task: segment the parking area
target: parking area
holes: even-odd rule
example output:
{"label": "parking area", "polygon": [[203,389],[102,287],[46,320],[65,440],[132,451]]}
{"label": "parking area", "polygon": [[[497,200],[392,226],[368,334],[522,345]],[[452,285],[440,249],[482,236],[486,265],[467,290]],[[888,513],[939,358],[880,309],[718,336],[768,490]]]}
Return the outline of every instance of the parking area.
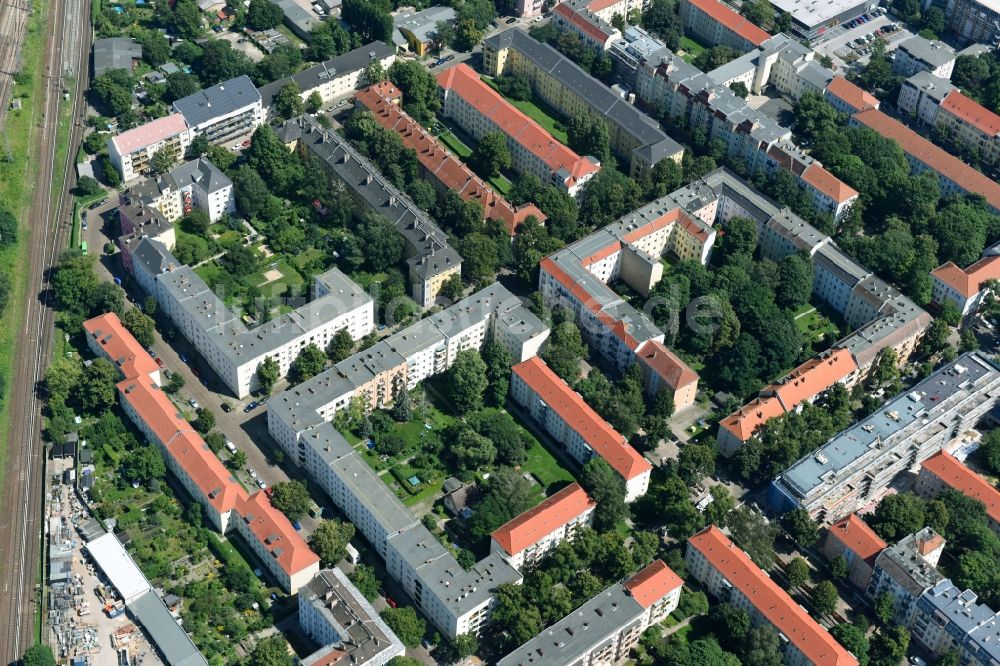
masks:
{"label": "parking area", "polygon": [[[864,52],[877,33],[888,42],[887,50],[892,50],[901,42],[914,35],[896,18],[885,14],[871,18],[868,22],[858,22],[852,27],[839,26],[828,31],[823,40],[812,45],[817,54],[830,56],[838,70],[849,69],[854,63],[866,65],[871,54]],[[857,43],[858,38],[864,40],[868,43],[864,47]],[[865,40],[870,35],[872,40]]]}
{"label": "parking area", "polygon": [[259,62],[266,56],[261,49],[242,34],[230,31],[224,31],[215,35],[216,39],[224,40],[229,42],[234,50],[241,51],[246,55],[254,62]]}

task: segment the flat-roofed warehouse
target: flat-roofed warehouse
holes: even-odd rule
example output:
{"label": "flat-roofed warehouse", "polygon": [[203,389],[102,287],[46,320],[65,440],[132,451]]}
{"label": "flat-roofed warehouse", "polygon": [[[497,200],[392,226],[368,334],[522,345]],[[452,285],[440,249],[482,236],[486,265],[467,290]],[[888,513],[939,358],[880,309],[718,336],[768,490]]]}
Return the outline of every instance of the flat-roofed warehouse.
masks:
{"label": "flat-roofed warehouse", "polygon": [[792,16],[792,31],[810,40],[823,36],[827,30],[857,17],[873,9],[879,4],[877,0],[769,0],[778,12],[786,12]]}

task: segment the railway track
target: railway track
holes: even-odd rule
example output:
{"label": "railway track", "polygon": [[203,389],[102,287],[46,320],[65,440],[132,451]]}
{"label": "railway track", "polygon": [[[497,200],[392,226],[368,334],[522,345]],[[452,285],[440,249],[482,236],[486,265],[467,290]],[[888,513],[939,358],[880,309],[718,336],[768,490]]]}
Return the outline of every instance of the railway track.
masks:
{"label": "railway track", "polygon": [[[70,231],[72,198],[69,189],[75,184],[74,157],[82,135],[80,106],[88,83],[89,26],[90,0],[50,0],[45,61],[45,82],[38,150],[31,156],[40,160],[31,209],[30,259],[28,301],[11,388],[8,463],[0,517],[0,543],[5,544],[2,561],[3,593],[0,597],[0,624],[5,627],[3,663],[17,664],[26,649],[36,641],[35,622],[45,587],[38,584],[44,484],[41,405],[36,391],[51,355],[54,316],[48,282],[50,273],[65,245]],[[63,164],[66,176],[63,183],[52,183],[55,168],[59,122],[59,108],[67,73],[74,77],[69,145]],[[16,67],[20,47],[11,47],[5,40],[0,45],[0,68],[5,68],[0,79],[0,105],[7,110],[15,70],[5,70],[10,63]],[[0,35],[10,17],[9,7],[25,0],[9,0],[0,19]],[[27,28],[27,14],[22,29]]]}

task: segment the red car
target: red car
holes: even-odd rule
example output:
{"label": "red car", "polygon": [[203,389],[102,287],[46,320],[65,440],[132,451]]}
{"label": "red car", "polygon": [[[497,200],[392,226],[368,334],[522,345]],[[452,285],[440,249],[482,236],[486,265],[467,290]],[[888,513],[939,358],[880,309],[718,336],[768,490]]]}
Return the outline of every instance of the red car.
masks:
{"label": "red car", "polygon": [[398,606],[397,602],[393,599],[392,598],[387,596],[386,599],[386,603],[392,608],[397,608]]}
{"label": "red car", "polygon": [[155,361],[157,365],[160,369],[164,369],[165,365],[164,361],[160,358],[156,358]]}

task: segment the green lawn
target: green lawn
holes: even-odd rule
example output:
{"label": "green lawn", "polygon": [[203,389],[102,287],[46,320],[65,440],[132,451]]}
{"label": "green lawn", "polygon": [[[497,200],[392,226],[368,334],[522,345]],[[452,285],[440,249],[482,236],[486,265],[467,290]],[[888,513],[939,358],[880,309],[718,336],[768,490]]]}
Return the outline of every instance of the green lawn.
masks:
{"label": "green lawn", "polygon": [[300,270],[304,268],[308,263],[318,258],[322,259],[327,256],[325,252],[316,248],[312,248],[296,256],[293,260],[295,267]]}
{"label": "green lawn", "polygon": [[282,273],[282,277],[276,280],[262,284],[267,279],[264,274],[271,269],[269,262],[260,271],[249,276],[246,280],[247,285],[259,286],[262,294],[266,297],[271,297],[284,294],[288,285],[301,285],[304,281],[302,277],[294,267],[282,258],[278,262],[276,269]]}
{"label": "green lawn", "polygon": [[[544,102],[537,98],[527,101],[507,98],[507,101],[534,120],[559,141],[565,145],[569,142],[559,113]],[[487,84],[499,91],[491,78],[482,77]]]}
{"label": "green lawn", "polygon": [[798,317],[795,321],[797,327],[803,334],[807,338],[814,341],[820,340],[826,337],[838,337],[840,332],[836,325],[828,318],[818,311],[813,311]]}
{"label": "green lawn", "polygon": [[708,48],[686,35],[681,37],[680,45],[680,49],[684,51],[683,57],[686,62],[691,62],[702,52]]}
{"label": "green lawn", "polygon": [[553,455],[532,437],[533,445],[527,450],[527,460],[521,467],[522,471],[532,474],[546,490],[553,483],[571,482],[575,479],[570,472],[560,465]]}
{"label": "green lawn", "polygon": [[[473,151],[453,133],[449,131],[439,135],[438,138],[446,147],[463,160],[471,156]],[[512,186],[511,180],[504,175],[501,174],[494,178],[486,179],[490,186],[500,195],[505,196],[508,194]]]}
{"label": "green lawn", "polygon": [[223,271],[222,267],[217,262],[213,261],[202,265],[194,269],[195,273],[204,280],[210,286],[216,282]]}

